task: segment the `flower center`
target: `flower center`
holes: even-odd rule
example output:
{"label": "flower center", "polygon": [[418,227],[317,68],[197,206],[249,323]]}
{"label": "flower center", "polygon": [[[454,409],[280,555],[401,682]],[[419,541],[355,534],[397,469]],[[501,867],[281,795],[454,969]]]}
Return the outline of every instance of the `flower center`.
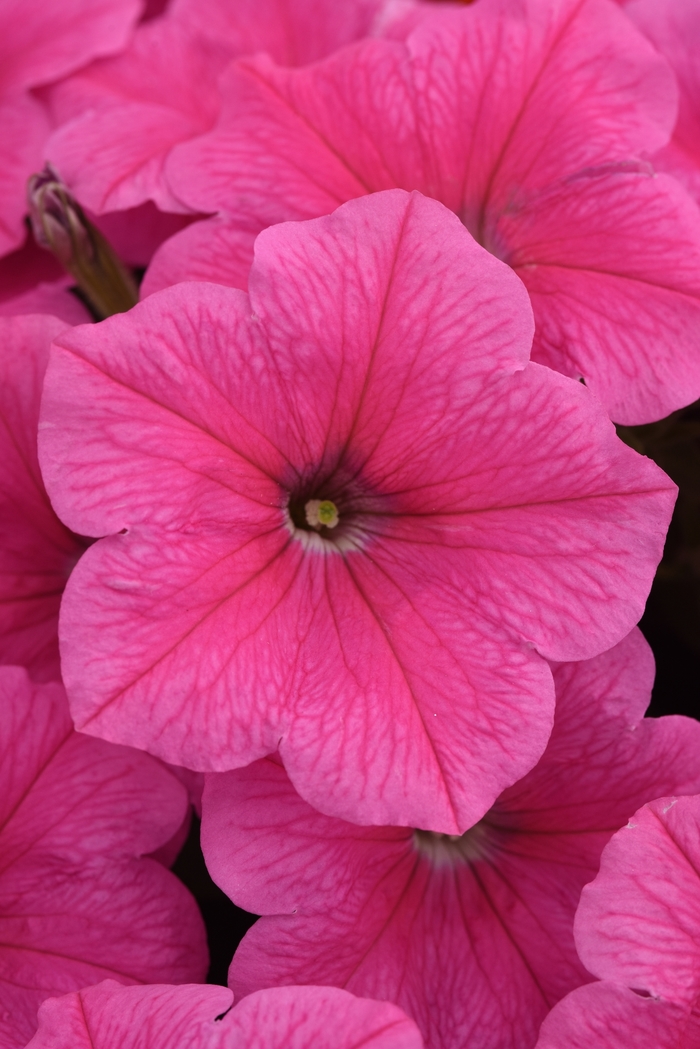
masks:
{"label": "flower center", "polygon": [[489,827],[481,821],[460,836],[420,830],[415,830],[413,837],[414,848],[435,867],[456,866],[462,864],[468,864],[488,857],[492,850],[493,843],[490,839]]}
{"label": "flower center", "polygon": [[305,505],[304,511],[306,521],[309,527],[319,532],[322,527],[331,529],[335,528],[339,522],[339,515],[335,503],[329,500],[310,499]]}

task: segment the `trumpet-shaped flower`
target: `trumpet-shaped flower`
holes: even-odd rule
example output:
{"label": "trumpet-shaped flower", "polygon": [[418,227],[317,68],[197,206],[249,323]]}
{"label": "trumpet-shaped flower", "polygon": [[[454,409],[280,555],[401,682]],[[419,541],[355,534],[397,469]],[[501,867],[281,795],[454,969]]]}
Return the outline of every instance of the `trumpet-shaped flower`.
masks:
{"label": "trumpet-shaped flower", "polygon": [[125,984],[167,980],[175,983],[203,979],[207,965],[206,935],[195,903],[183,885],[157,862],[143,857],[172,838],[185,817],[188,796],[180,783],[156,761],[144,754],[75,733],[60,684],[31,685],[23,668],[5,667],[0,669],[1,730],[0,735],[0,1044],[3,1049],[21,1049],[36,1029],[36,1009],[47,996],[67,993],[112,975]]}
{"label": "trumpet-shaped flower", "polygon": [[79,729],[147,749],[168,761],[206,771],[235,768],[279,749],[295,785],[313,805],[359,822],[408,824],[459,834],[483,815],[500,791],[536,764],[550,733],[555,692],[547,659],[586,658],[620,640],[638,619],[661,551],[675,488],[659,469],[618,440],[601,407],[583,386],[527,361],[533,323],[526,292],[511,270],[478,246],[454,215],[434,200],[397,190],[350,202],[328,218],[271,228],[259,237],[249,293],[207,284],[184,284],[147,299],[129,313],[67,332],[57,340],[46,380],[40,435],[42,470],[56,510],[70,529],[101,538],[81,559],[65,591],[60,626],[64,678]]}
{"label": "trumpet-shaped flower", "polygon": [[110,980],[65,997],[47,1001],[40,1010],[39,1031],[26,1049],[184,1049],[295,1049],[423,1049],[423,1041],[414,1023],[392,1004],[359,999],[339,989],[326,987],[281,988],[260,992],[233,1006],[231,991],[224,988],[192,985],[182,987],[158,986],[125,988]]}
{"label": "trumpet-shaped flower", "polygon": [[486,816],[460,838],[395,827],[363,828],[318,814],[296,794],[280,764],[269,758],[241,770],[208,777],[203,800],[202,842],[208,866],[217,883],[241,906],[263,916],[242,940],[230,969],[230,985],[237,995],[277,984],[312,983],[320,978],[359,994],[394,1001],[417,1021],[431,1049],[527,1049],[535,1044],[541,1019],[558,999],[590,978],[577,958],[573,935],[574,912],[582,886],[595,875],[603,846],[640,803],[666,789],[695,790],[700,780],[700,724],[682,717],[640,720],[650,696],[654,659],[637,630],[610,652],[589,661],[556,666],[557,706],[553,734],[541,761],[524,779],[504,792]]}
{"label": "trumpet-shaped flower", "polygon": [[700,212],[674,179],[656,174],[646,158],[668,142],[675,118],[676,88],[669,67],[611,0],[481,0],[473,5],[423,14],[405,40],[367,40],[300,71],[280,68],[265,56],[234,63],[221,82],[225,102],[217,126],[205,136],[175,148],[165,170],[174,194],[197,210],[221,213],[177,237],[157,253],[143,289],[151,292],[178,277],[207,278],[245,288],[254,234],[270,223],[323,215],[350,198],[392,187],[419,190],[451,207],[482,245],[514,268],[529,290],[536,320],[533,359],[589,384],[617,422],[634,424],[659,418],[700,396]]}

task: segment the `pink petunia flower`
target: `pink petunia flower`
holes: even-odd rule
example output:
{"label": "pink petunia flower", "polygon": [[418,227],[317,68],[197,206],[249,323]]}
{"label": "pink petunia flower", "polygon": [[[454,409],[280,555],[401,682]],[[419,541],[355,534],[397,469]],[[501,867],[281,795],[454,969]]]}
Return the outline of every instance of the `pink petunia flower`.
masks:
{"label": "pink petunia flower", "polygon": [[71,72],[98,56],[115,53],[125,46],[131,30],[141,11],[141,0],[63,0],[59,3],[46,3],[41,0],[3,0],[0,10],[0,256],[20,247],[24,237],[23,217],[26,212],[26,182],[30,174],[42,166],[42,149],[50,129],[47,113],[30,89],[49,83]]}
{"label": "pink petunia flower", "polygon": [[668,60],[677,76],[680,93],[678,117],[671,142],[653,157],[654,167],[678,178],[700,204],[700,4],[695,0],[633,0],[624,7],[625,12]]}
{"label": "pink petunia flower", "polygon": [[599,876],[583,890],[575,924],[576,944],[586,968],[604,981],[576,991],[564,999],[544,1023],[537,1049],[635,1049],[641,1044],[660,1049],[697,1049],[700,1040],[700,796],[658,799],[635,812],[627,825],[615,835],[603,852]]}
{"label": "pink petunia flower", "polygon": [[556,666],[557,709],[552,737],[540,762],[524,779],[503,793],[485,817],[460,838],[396,827],[362,828],[318,814],[296,794],[280,764],[269,758],[241,770],[208,777],[204,795],[202,839],[207,865],[216,881],[238,905],[264,916],[250,929],[234,956],[229,980],[236,996],[271,985],[325,980],[359,994],[394,1001],[417,1021],[431,1049],[527,1049],[535,1043],[541,1019],[559,998],[590,978],[578,959],[573,938],[574,913],[582,886],[595,875],[603,846],[639,803],[667,789],[694,790],[700,781],[700,724],[682,717],[641,720],[651,692],[654,658],[637,630],[613,650],[592,660]]}
{"label": "pink petunia flower", "polygon": [[334,987],[279,988],[260,992],[233,1006],[231,992],[225,988],[201,986],[124,988],[110,980],[65,997],[46,1001],[40,1010],[39,1031],[26,1049],[184,1049],[295,1049],[422,1049],[423,1042],[415,1025],[393,1004],[359,999]]}
{"label": "pink petunia flower", "polygon": [[186,813],[186,790],[149,756],[78,734],[73,728],[61,685],[32,685],[23,668],[0,667],[2,730],[0,734],[0,1046],[4,1049],[21,1049],[36,1029],[36,1009],[47,996],[70,992],[111,975],[125,984],[166,980],[177,983],[203,979],[208,963],[203,924],[194,900],[180,882],[157,862],[142,857],[166,842],[180,826]]}
{"label": "pink petunia flower", "polygon": [[59,679],[58,614],[61,595],[70,572],[87,546],[87,540],[72,533],[61,523],[51,506],[42,481],[37,455],[37,432],[41,394],[51,341],[68,328],[65,323],[52,316],[0,317],[0,664],[18,664],[27,667],[33,678],[42,681]]}
{"label": "pink petunia flower", "polygon": [[221,72],[234,56],[265,51],[284,64],[298,65],[313,61],[371,32],[380,19],[388,0],[235,0],[175,0],[164,17],[140,26],[128,51],[115,58],[98,62],[56,86],[50,94],[51,108],[59,127],[46,146],[46,155],[82,204],[98,213],[133,207],[149,199],[168,212],[191,211],[169,188],[162,169],[173,146],[201,134],[213,126],[222,104],[218,83]]}
{"label": "pink petunia flower", "polygon": [[80,561],[65,592],[60,625],[64,678],[80,730],[147,749],[168,761],[201,770],[226,770],[279,750],[298,790],[316,807],[360,822],[397,822],[458,834],[480,818],[503,788],[535,764],[550,733],[554,695],[547,658],[586,658],[623,637],[641,615],[672,508],[675,487],[657,467],[620,442],[599,405],[584,387],[527,361],[532,325],[526,293],[513,273],[478,246],[451,212],[419,194],[392,191],[351,202],[327,218],[269,229],[258,240],[249,294],[215,285],[185,284],[151,297],[129,313],[60,336],[47,375],[40,428],[42,471],[54,505],[68,528],[102,538]]}
{"label": "pink petunia flower", "polygon": [[700,211],[672,178],[656,174],[646,158],[668,142],[676,113],[676,89],[669,67],[615,5],[607,0],[483,0],[457,10],[434,5],[405,40],[365,40],[303,70],[281,69],[265,56],[234,63],[221,81],[225,105],[213,131],[173,150],[165,173],[174,194],[194,208],[219,215],[187,229],[159,250],[144,284],[145,295],[178,279],[207,279],[245,288],[255,234],[271,223],[326,214],[350,198],[396,186],[433,196],[453,210],[483,246],[513,267],[530,292],[536,320],[533,359],[589,384],[617,422],[635,424],[659,418],[700,396]]}

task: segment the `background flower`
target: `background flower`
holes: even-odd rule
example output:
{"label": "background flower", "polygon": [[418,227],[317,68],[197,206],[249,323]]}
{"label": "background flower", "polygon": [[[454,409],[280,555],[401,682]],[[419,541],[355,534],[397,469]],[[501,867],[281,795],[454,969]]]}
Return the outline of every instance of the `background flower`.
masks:
{"label": "background flower", "polygon": [[162,979],[177,983],[202,979],[207,969],[207,955],[203,925],[194,900],[176,878],[145,854],[168,842],[186,817],[187,792],[173,776],[147,755],[74,733],[61,685],[31,685],[23,668],[0,668],[0,698],[3,714],[0,741],[0,1043],[4,1049],[22,1049],[36,1028],[36,1008],[47,996],[65,993],[112,975],[127,984]]}
{"label": "background flower", "polygon": [[181,233],[157,253],[143,287],[146,294],[178,278],[209,279],[245,288],[254,234],[271,223],[325,214],[350,198],[396,186],[433,196],[453,210],[482,245],[514,268],[529,290],[536,319],[533,359],[588,384],[618,423],[637,424],[660,418],[700,395],[700,357],[695,334],[700,324],[700,211],[674,180],[655,173],[647,158],[668,142],[675,121],[676,87],[669,67],[610,0],[483,0],[462,8],[434,6],[404,42],[368,39],[303,70],[282,69],[264,56],[235,63],[222,80],[224,104],[217,126],[208,134],[174,149],[165,171],[174,194],[194,208],[220,214]]}

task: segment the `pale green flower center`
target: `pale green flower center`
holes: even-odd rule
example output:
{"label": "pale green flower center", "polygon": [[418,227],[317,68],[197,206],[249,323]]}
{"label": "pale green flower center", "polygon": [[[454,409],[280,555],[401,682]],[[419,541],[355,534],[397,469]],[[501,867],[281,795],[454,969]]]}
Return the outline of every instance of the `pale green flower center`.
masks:
{"label": "pale green flower center", "polygon": [[305,516],[309,527],[317,531],[324,526],[331,529],[336,527],[339,522],[339,517],[336,505],[331,500],[324,500],[312,499],[307,502],[305,506]]}

